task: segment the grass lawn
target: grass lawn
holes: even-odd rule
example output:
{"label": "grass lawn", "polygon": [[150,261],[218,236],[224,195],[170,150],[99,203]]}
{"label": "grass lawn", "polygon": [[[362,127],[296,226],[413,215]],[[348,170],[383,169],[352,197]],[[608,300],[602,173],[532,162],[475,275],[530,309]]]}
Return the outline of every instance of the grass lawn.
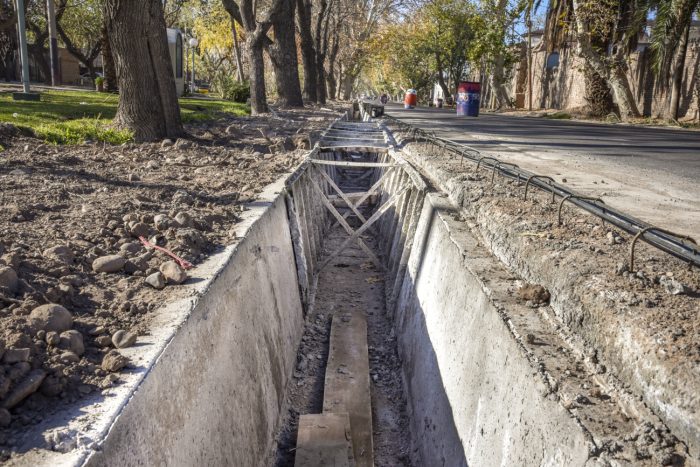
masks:
{"label": "grass lawn", "polygon": [[[10,92],[0,92],[0,122],[8,122],[18,127],[31,129],[36,136],[54,144],[79,144],[88,139],[95,141],[103,141],[113,144],[120,144],[131,140],[132,136],[129,131],[117,130],[111,127],[111,121],[116,114],[118,99],[118,95],[86,91],[42,91],[41,102],[13,101]],[[188,98],[180,98],[181,115],[183,122],[196,122],[211,121],[224,114],[245,115],[250,112],[246,105],[222,100],[208,100]]]}

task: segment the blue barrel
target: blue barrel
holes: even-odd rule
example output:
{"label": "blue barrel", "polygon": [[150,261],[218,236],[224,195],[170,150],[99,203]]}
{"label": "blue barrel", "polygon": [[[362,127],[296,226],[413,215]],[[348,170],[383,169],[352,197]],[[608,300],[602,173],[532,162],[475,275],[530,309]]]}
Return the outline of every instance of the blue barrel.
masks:
{"label": "blue barrel", "polygon": [[478,117],[480,106],[480,82],[459,82],[456,107],[457,115],[462,116]]}

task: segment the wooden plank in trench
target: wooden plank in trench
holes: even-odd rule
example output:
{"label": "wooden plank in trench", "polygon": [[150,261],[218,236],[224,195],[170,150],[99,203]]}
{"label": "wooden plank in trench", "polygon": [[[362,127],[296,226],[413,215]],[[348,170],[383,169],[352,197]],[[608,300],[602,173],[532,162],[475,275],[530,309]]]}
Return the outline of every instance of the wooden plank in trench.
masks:
{"label": "wooden plank in trench", "polygon": [[323,407],[324,413],[349,413],[355,463],[359,467],[373,467],[372,419],[367,336],[367,325],[365,315],[359,312],[336,312],[332,320],[329,354],[326,370]]}
{"label": "wooden plank in trench", "polygon": [[354,466],[349,417],[347,413],[325,413],[321,414],[300,415],[297,439],[297,447],[295,455],[295,467],[350,467]]}

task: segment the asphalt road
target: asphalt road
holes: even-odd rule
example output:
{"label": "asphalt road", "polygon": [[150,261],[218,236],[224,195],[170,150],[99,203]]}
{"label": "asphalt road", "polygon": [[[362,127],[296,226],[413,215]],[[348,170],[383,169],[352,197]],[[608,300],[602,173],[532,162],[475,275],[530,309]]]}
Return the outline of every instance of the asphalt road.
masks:
{"label": "asphalt road", "polygon": [[400,105],[394,104],[386,107],[386,113],[419,127],[434,131],[438,135],[475,148],[487,154],[496,156],[505,161],[516,163],[527,170],[556,177],[559,181],[565,178],[574,189],[585,194],[596,195],[637,217],[659,226],[677,230],[700,237],[700,132],[618,124],[603,124],[488,113],[484,113],[477,118],[457,117],[453,110],[428,108],[405,110]]}

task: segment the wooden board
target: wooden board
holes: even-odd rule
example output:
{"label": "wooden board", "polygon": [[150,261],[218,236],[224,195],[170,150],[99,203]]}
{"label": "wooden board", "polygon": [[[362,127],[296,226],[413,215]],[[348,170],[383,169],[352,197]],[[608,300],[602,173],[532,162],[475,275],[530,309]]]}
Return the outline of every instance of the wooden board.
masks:
{"label": "wooden board", "polygon": [[338,312],[333,316],[329,352],[325,378],[323,411],[330,413],[349,413],[351,432],[355,462],[358,467],[373,467],[372,417],[370,393],[370,382],[367,339],[367,325],[365,315],[360,312]]}
{"label": "wooden board", "polygon": [[347,413],[338,414],[334,413],[325,413],[323,414],[301,415],[299,421],[295,459],[295,467],[354,467],[349,417]]}

